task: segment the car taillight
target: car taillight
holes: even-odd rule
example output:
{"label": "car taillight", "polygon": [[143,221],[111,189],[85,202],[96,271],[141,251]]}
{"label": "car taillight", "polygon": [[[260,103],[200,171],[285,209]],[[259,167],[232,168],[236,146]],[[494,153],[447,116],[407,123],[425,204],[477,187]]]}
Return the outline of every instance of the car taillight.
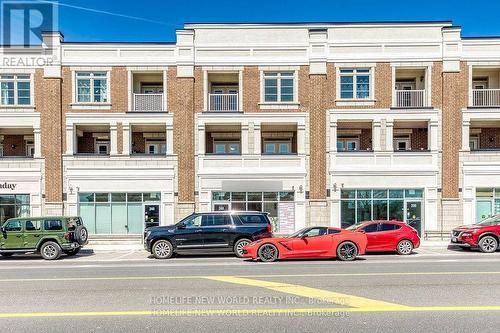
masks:
{"label": "car taillight", "polygon": [[268,224],[267,229],[267,231],[271,233],[272,231],[272,225],[270,224]]}
{"label": "car taillight", "polygon": [[68,232],[67,231],[64,235],[64,237],[66,240],[70,240],[70,233]]}

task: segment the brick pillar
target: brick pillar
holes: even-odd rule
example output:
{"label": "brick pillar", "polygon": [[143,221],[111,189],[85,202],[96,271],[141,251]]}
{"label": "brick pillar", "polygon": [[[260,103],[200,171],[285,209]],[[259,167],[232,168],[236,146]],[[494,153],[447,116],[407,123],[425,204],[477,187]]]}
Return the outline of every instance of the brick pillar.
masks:
{"label": "brick pillar", "polygon": [[43,85],[42,89],[43,95],[41,111],[41,130],[42,152],[45,162],[45,214],[49,215],[54,214],[63,214],[63,183],[62,160],[62,140],[63,130],[61,100],[61,78],[43,78]]}
{"label": "brick pillar", "polygon": [[194,129],[194,84],[195,79],[192,77],[177,77],[177,68],[169,68],[168,73],[168,98],[169,112],[173,114],[173,130],[174,152],[178,157],[178,203],[189,203],[194,204],[195,178],[194,140],[195,136]]}
{"label": "brick pillar", "polygon": [[327,97],[327,76],[319,74],[317,75],[310,75],[310,91],[315,93],[310,99],[310,112],[309,110],[310,122],[309,136],[310,148],[310,199],[315,200],[326,200],[326,190],[327,186],[326,181],[327,174],[326,165],[326,125],[328,121],[325,101]]}
{"label": "brick pillar", "polygon": [[461,63],[460,72],[443,72],[442,75],[442,139],[442,199],[459,199],[459,153],[462,143],[461,131],[462,125],[462,108],[467,107],[468,91],[468,69],[465,63]]}

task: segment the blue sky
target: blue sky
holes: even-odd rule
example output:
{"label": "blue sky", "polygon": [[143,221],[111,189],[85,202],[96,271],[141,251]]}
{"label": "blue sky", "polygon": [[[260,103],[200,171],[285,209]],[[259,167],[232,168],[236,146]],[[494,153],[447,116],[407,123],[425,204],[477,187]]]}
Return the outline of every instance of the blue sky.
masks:
{"label": "blue sky", "polygon": [[[140,1],[124,0],[61,0],[59,11],[59,29],[64,33],[66,41],[175,41],[175,29],[181,28],[185,22],[311,22],[422,20],[452,20],[454,24],[462,26],[462,36],[500,35],[500,0],[476,0],[472,1],[448,0],[418,0],[414,1],[388,0],[223,0],[212,1],[190,0],[144,0]],[[88,9],[75,8],[72,6],[83,7]]]}

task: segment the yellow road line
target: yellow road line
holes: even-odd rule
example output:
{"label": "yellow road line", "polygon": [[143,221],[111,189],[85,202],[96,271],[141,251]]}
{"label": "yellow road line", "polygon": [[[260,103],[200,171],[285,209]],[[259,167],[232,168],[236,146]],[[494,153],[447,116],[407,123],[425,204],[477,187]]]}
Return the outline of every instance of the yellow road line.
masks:
{"label": "yellow road line", "polygon": [[[245,275],[241,275],[238,277],[249,278],[258,278],[303,277],[337,277],[386,276],[407,276],[458,275],[500,275],[500,271],[491,271],[483,272],[480,271],[476,272],[397,272],[365,273],[331,273],[309,274],[293,274]],[[94,281],[117,280],[163,280],[186,279],[207,279],[219,276],[201,276],[192,275],[188,276],[152,276],[104,277],[78,277],[56,278],[31,278],[9,279],[0,279],[0,282],[29,282],[52,281]]]}
{"label": "yellow road line", "polygon": [[343,313],[358,313],[377,312],[381,313],[388,312],[467,312],[490,311],[500,311],[500,306],[470,306],[430,307],[410,307],[386,308],[376,307],[352,308],[341,308],[337,307],[329,308],[303,308],[281,309],[220,309],[198,310],[157,310],[129,311],[101,311],[79,312],[48,312],[26,313],[0,313],[0,318],[35,318],[64,317],[100,317],[123,316],[155,316],[159,317],[164,316],[168,317],[179,316],[223,316],[266,315],[270,316],[292,314],[302,314]]}
{"label": "yellow road line", "polygon": [[370,299],[326,290],[285,283],[259,280],[230,276],[221,276],[217,277],[210,277],[207,279],[218,281],[263,288],[306,298],[319,300],[325,302],[348,306],[358,308],[406,308],[406,306],[387,302]]}

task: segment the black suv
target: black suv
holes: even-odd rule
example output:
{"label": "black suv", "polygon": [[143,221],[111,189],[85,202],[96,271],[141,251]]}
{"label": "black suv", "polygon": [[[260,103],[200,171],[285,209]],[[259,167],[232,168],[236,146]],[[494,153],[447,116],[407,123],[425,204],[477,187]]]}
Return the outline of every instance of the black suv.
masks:
{"label": "black suv", "polygon": [[147,251],[152,253],[155,258],[162,259],[166,259],[171,257],[175,251],[176,254],[184,251],[221,252],[233,252],[239,257],[243,257],[243,247],[255,240],[263,238],[272,237],[270,221],[266,213],[258,212],[214,212],[212,213],[195,213],[185,218],[181,221],[174,225],[154,227],[145,230],[144,239],[144,246]]}

